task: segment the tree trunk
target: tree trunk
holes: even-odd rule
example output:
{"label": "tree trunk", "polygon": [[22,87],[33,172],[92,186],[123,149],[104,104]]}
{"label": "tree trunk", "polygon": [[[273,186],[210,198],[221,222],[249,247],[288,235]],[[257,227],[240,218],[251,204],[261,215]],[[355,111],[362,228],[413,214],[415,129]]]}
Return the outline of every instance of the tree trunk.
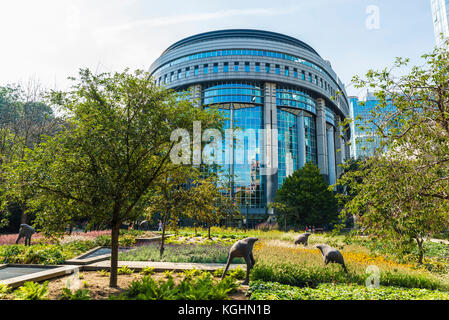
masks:
{"label": "tree trunk", "polygon": [[423,264],[423,254],[424,256],[423,249],[423,239],[416,239],[418,246],[418,264]]}
{"label": "tree trunk", "polygon": [[112,225],[111,238],[111,259],[110,280],[110,287],[117,287],[117,279],[118,257],[118,241],[119,235],[120,223],[116,223]]}
{"label": "tree trunk", "polygon": [[165,221],[163,222],[162,231],[161,241],[160,252],[160,260],[162,260],[163,255],[165,248],[164,249],[165,235],[165,231],[166,225]]}

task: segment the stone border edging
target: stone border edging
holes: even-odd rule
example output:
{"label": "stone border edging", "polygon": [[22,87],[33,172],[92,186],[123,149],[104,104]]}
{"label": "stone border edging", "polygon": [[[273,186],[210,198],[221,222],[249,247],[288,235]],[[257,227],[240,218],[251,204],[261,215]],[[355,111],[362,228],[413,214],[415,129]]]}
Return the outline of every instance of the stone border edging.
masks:
{"label": "stone border edging", "polygon": [[18,287],[24,284],[25,282],[30,281],[38,282],[54,278],[65,275],[71,274],[75,271],[81,269],[77,266],[69,265],[50,265],[28,264],[1,264],[0,268],[10,267],[39,268],[45,267],[49,267],[49,270],[42,271],[20,276],[15,277],[3,280],[0,280],[0,283],[7,285],[13,288]]}

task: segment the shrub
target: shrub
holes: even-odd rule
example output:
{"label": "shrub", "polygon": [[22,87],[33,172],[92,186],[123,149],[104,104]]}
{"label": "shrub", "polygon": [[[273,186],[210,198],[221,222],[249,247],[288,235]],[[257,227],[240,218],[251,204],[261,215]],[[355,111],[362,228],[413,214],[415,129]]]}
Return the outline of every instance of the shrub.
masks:
{"label": "shrub", "polygon": [[[167,277],[167,279],[156,281],[150,276],[146,276],[141,279],[132,282],[126,292],[117,297],[112,296],[111,299],[132,300],[219,300],[228,299],[228,294],[236,289],[238,285],[233,277],[229,277],[221,281],[215,281],[213,277],[209,272],[191,270],[185,274],[184,272],[185,277],[177,286],[172,276]],[[198,275],[193,277],[193,273]]]}
{"label": "shrub", "polygon": [[449,300],[449,293],[438,291],[433,291],[426,289],[407,289],[395,287],[382,287],[374,289],[369,289],[365,286],[350,284],[351,285],[340,284],[336,285],[332,284],[321,284],[315,289],[307,287],[302,288],[271,282],[256,281],[251,283],[248,291],[251,300],[435,300]]}
{"label": "shrub", "polygon": [[30,281],[29,282],[25,282],[23,286],[19,287],[14,293],[15,299],[18,300],[45,300],[48,294],[48,281],[45,282],[41,285],[37,283]]}
{"label": "shrub", "polygon": [[0,299],[2,299],[6,297],[9,293],[10,291],[10,287],[7,285],[0,283]]}
{"label": "shrub", "polygon": [[128,275],[133,273],[134,271],[126,265],[122,267],[117,269],[117,274],[122,275]]}
{"label": "shrub", "polygon": [[140,272],[141,274],[146,275],[150,275],[154,273],[154,267],[144,267]]}
{"label": "shrub", "polygon": [[98,272],[100,276],[104,277],[108,277],[109,275],[109,271],[105,270],[98,270],[100,271],[96,271]]}
{"label": "shrub", "polygon": [[60,296],[60,300],[90,300],[90,294],[88,289],[77,289],[77,290],[73,292],[69,289],[67,288],[63,288]]}

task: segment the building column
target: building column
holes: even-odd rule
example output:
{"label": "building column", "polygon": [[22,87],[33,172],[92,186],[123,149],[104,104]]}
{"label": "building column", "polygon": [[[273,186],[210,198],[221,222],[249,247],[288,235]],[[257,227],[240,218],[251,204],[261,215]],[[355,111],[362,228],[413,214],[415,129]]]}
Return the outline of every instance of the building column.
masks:
{"label": "building column", "polygon": [[[266,134],[264,138],[263,149],[264,150],[263,157],[264,168],[262,168],[261,174],[265,175],[266,179],[266,195],[267,205],[273,201],[278,187],[278,150],[277,119],[276,96],[276,84],[266,82],[264,85],[265,96],[264,97],[264,127]],[[270,213],[274,212],[270,209]]]}
{"label": "building column", "polygon": [[304,115],[304,114],[302,110],[301,110],[297,118],[297,139],[298,151],[297,149],[298,155],[298,160],[297,164],[298,168],[297,169],[304,167],[306,160],[305,136]]}
{"label": "building column", "polygon": [[331,125],[327,130],[327,144],[328,162],[328,166],[329,184],[332,185],[336,183],[336,169],[335,152],[334,133],[334,129]]}
{"label": "building column", "polygon": [[328,163],[326,135],[326,111],[325,100],[319,97],[316,101],[316,126],[317,146],[317,150],[318,166],[320,170],[321,174],[325,175],[326,178],[328,178]]}
{"label": "building column", "polygon": [[342,173],[342,168],[339,166],[345,163],[345,144],[342,130],[340,126],[340,121],[337,115],[336,117],[336,123],[335,138],[336,148],[335,146],[336,152],[336,166],[337,166],[336,170],[337,179]]}

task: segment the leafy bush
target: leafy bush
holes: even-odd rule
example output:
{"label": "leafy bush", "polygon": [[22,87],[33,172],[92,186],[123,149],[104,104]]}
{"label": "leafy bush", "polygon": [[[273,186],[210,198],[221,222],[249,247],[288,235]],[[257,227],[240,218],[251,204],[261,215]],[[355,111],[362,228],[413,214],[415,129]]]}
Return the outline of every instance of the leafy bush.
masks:
{"label": "leafy bush", "polygon": [[128,275],[133,273],[134,271],[131,269],[126,265],[117,269],[117,274],[122,275]]}
{"label": "leafy bush", "polygon": [[109,277],[109,274],[110,272],[106,270],[98,270],[100,271],[96,271],[98,272],[100,276],[105,277]]}
{"label": "leafy bush", "polygon": [[[132,247],[135,243],[136,236],[128,233],[124,234],[119,236],[119,246],[122,247]],[[111,236],[109,235],[101,235],[95,239],[95,242],[96,246],[104,246],[108,247],[111,246]]]}
{"label": "leafy bush", "polygon": [[10,288],[9,286],[4,284],[0,283],[0,299],[2,299],[6,297],[9,293],[11,289]]}
{"label": "leafy bush", "polygon": [[88,289],[77,289],[77,290],[73,292],[69,289],[67,288],[63,288],[61,293],[60,298],[62,300],[90,300],[90,294]]}
{"label": "leafy bush", "polygon": [[146,275],[150,275],[154,273],[154,267],[144,267],[140,272],[141,274]]}
{"label": "leafy bush", "polygon": [[407,289],[395,287],[382,287],[374,289],[369,289],[365,286],[356,285],[352,284],[348,285],[341,284],[337,285],[331,284],[321,284],[315,289],[307,287],[302,288],[271,282],[254,281],[250,283],[250,287],[248,291],[251,300],[449,300],[449,293],[438,291],[433,291],[426,289]]}
{"label": "leafy bush", "polygon": [[94,247],[95,243],[92,241],[86,240],[84,241],[77,240],[63,244],[38,244],[30,246],[21,245],[10,245],[0,246],[0,263],[40,264],[46,265],[51,264],[62,264],[67,260],[88,250]]}
{"label": "leafy bush", "polygon": [[37,283],[30,281],[29,282],[25,282],[23,286],[19,287],[18,289],[14,291],[14,295],[16,300],[45,300],[48,294],[48,281],[45,282],[41,285]]}
{"label": "leafy bush", "polygon": [[[110,299],[131,300],[219,300],[228,299],[228,294],[236,289],[238,285],[233,277],[228,277],[221,281],[215,281],[212,275],[208,272],[188,271],[183,279],[177,286],[172,276],[168,276],[166,280],[155,281],[151,276],[146,276],[141,279],[132,282],[126,292],[117,297],[111,296]],[[197,276],[191,276],[194,272]]]}

